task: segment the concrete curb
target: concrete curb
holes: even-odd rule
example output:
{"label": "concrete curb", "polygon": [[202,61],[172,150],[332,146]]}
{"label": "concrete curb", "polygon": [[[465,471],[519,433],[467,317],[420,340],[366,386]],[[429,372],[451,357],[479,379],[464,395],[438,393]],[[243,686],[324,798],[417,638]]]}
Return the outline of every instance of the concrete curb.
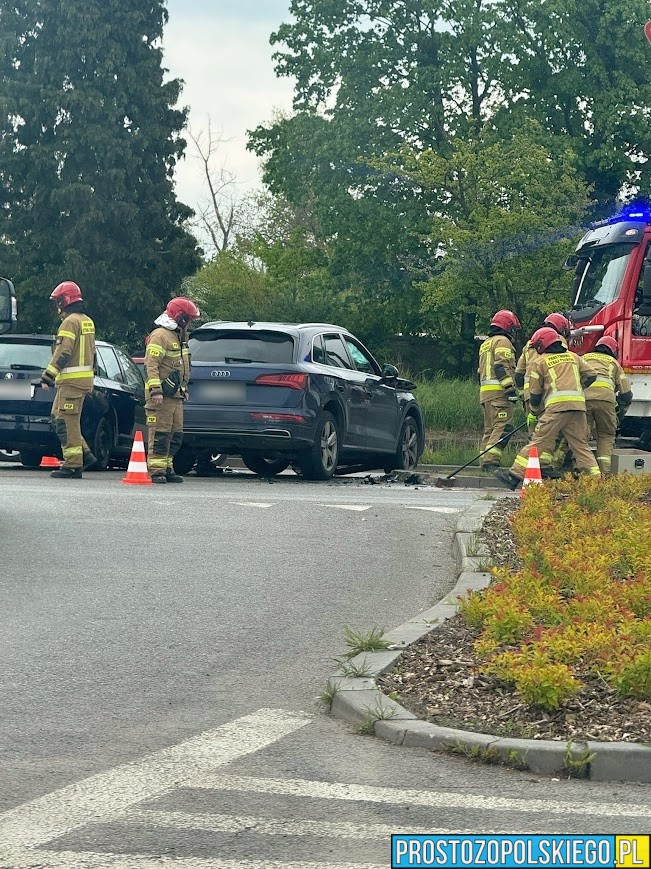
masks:
{"label": "concrete curb", "polygon": [[[471,466],[448,481],[444,488],[469,488],[510,490],[507,486],[496,479],[492,474],[482,473],[477,466]],[[457,469],[453,466],[418,465],[415,471],[393,471],[396,481],[407,482],[413,485],[436,485],[437,481]]]}
{"label": "concrete curb", "polygon": [[481,530],[484,518],[494,505],[490,502],[475,502],[459,518],[453,540],[453,548],[459,572],[457,584],[443,601],[385,634],[391,646],[387,651],[362,652],[350,661],[351,669],[365,675],[357,677],[332,676],[328,682],[333,694],[330,710],[333,715],[397,745],[451,752],[491,763],[500,760],[507,765],[545,775],[573,775],[596,781],[625,781],[651,783],[651,748],[641,744],[605,742],[566,743],[561,741],[508,738],[439,726],[419,719],[382,692],[377,686],[376,678],[394,667],[402,651],[458,612],[457,597],[465,595],[468,589],[479,590],[489,585],[491,575],[479,569],[487,563],[484,554],[468,556],[468,546],[471,536]]}

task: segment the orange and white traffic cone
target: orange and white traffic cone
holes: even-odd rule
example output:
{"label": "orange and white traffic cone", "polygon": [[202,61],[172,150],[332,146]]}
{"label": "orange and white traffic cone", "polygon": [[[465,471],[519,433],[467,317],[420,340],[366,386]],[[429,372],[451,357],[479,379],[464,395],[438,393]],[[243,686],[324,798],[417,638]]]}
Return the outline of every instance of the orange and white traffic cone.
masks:
{"label": "orange and white traffic cone", "polygon": [[533,483],[542,483],[542,477],[537,447],[533,446],[529,449],[528,463],[522,485],[521,494],[524,492],[525,487]]}
{"label": "orange and white traffic cone", "polygon": [[151,485],[152,481],[147,469],[147,464],[143,438],[141,431],[136,431],[129,463],[126,475],[121,482],[126,484],[143,485]]}
{"label": "orange and white traffic cone", "polygon": [[58,458],[51,456],[44,456],[39,466],[40,468],[57,469],[61,468],[62,464]]}

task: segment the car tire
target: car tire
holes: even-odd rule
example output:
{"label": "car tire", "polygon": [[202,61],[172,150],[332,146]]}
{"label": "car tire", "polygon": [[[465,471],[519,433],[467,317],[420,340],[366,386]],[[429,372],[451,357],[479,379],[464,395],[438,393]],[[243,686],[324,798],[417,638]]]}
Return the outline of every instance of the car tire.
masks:
{"label": "car tire", "polygon": [[113,426],[109,418],[104,415],[99,422],[93,439],[92,450],[97,462],[92,466],[92,471],[106,471],[108,467],[114,445],[114,433]]}
{"label": "car tire", "polygon": [[197,456],[195,473],[197,477],[212,477],[224,475],[224,468],[220,466],[228,457],[224,454],[214,454],[209,452],[207,453],[202,453]]}
{"label": "car tire", "polygon": [[419,456],[419,432],[418,425],[413,417],[407,416],[403,422],[401,427],[397,445],[396,452],[392,460],[384,466],[385,473],[389,473],[395,470],[407,471],[411,471],[415,470],[418,464]]}
{"label": "car tire", "polygon": [[188,475],[193,468],[197,460],[197,456],[195,452],[189,448],[182,447],[175,455],[173,459],[174,472],[180,475]]}
{"label": "car tire", "polygon": [[303,478],[310,480],[328,480],[333,476],[337,468],[341,443],[338,423],[334,416],[327,411],[323,411],[317,418],[315,440],[312,446],[305,455],[301,457],[299,463]]}
{"label": "car tire", "polygon": [[23,466],[27,468],[38,468],[43,458],[44,454],[40,451],[28,450],[20,451],[20,460]]}
{"label": "car tire", "polygon": [[277,475],[284,471],[290,464],[291,459],[270,459],[259,455],[247,453],[242,453],[241,458],[246,467],[254,473],[264,477],[272,477]]}

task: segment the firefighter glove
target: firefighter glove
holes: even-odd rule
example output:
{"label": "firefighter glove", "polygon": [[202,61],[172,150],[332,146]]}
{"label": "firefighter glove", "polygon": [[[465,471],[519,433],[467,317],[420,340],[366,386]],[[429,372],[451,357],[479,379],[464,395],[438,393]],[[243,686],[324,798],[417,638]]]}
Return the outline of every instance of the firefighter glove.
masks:
{"label": "firefighter glove", "polygon": [[527,416],[527,426],[533,426],[537,424],[538,420],[538,416],[532,413],[528,413]]}
{"label": "firefighter glove", "polygon": [[45,371],[41,376],[41,383],[49,387],[55,386],[55,380],[49,372]]}

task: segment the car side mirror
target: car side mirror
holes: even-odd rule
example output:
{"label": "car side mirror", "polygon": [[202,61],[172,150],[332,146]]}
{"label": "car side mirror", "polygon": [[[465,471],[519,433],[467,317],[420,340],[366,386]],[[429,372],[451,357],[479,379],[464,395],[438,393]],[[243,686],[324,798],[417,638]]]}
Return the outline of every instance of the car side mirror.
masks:
{"label": "car side mirror", "polygon": [[388,364],[382,365],[382,380],[396,380],[399,376],[399,370],[395,366]]}
{"label": "car side mirror", "polygon": [[0,334],[4,334],[14,331],[17,320],[17,313],[15,293],[13,283],[9,280],[5,278],[0,278]]}
{"label": "car side mirror", "polygon": [[576,267],[579,261],[579,257],[573,254],[567,257],[562,266],[563,271],[573,271]]}

